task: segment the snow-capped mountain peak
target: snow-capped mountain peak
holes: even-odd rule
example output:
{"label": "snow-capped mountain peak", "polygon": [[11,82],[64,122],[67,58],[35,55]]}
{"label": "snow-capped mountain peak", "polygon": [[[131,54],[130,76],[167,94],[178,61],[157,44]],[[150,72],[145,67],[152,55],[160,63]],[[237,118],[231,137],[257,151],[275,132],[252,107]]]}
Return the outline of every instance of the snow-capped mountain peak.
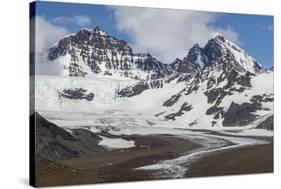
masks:
{"label": "snow-capped mountain peak", "polygon": [[236,44],[232,42],[226,38],[221,34],[217,34],[214,38],[210,39],[204,48],[204,52],[207,57],[209,61],[209,63],[221,62],[225,63],[229,63],[236,67],[237,71],[245,72],[247,71],[253,73],[259,72],[262,68],[263,69],[261,65],[252,57],[248,55],[248,53]]}
{"label": "snow-capped mountain peak", "polygon": [[95,27],[90,29],[88,28],[82,28],[76,33],[75,33],[68,35],[64,36],[66,37],[73,36],[77,35],[77,33],[81,33],[86,32],[89,34],[99,36],[109,36],[107,33],[98,26]]}
{"label": "snow-capped mountain peak", "polygon": [[64,66],[65,74],[71,76],[87,76],[96,75],[119,78],[120,77],[140,80],[141,79],[155,79],[169,75],[173,72],[172,68],[168,65],[162,63],[150,55],[150,54],[134,53],[132,49],[126,41],[118,39],[109,35],[98,27],[93,28],[95,29],[81,29],[75,34],[68,35],[61,40],[54,46],[49,49],[49,58],[51,61],[55,60]]}
{"label": "snow-capped mountain peak", "polygon": [[105,36],[109,35],[99,27],[97,26],[92,30],[93,32],[94,33],[98,35]]}
{"label": "snow-capped mountain peak", "polygon": [[208,61],[206,56],[204,54],[203,50],[199,45],[197,42],[187,53],[185,57],[181,60],[178,58],[175,59],[175,60],[171,65],[177,72],[182,73],[191,73],[195,75],[196,74],[200,71],[201,71],[204,66],[207,62]]}
{"label": "snow-capped mountain peak", "polygon": [[260,72],[263,68],[259,63],[244,50],[236,44],[232,42],[222,35],[218,33],[213,38],[212,37],[202,49],[197,42],[192,48],[190,48],[186,55],[182,60],[176,59],[171,65],[173,69],[180,73],[192,73],[196,75],[198,73],[207,65],[218,64],[228,64],[234,68],[239,72],[246,73],[244,72],[256,73]]}
{"label": "snow-capped mountain peak", "polygon": [[191,48],[189,50],[183,59],[176,59],[172,64],[164,64],[148,53],[135,53],[126,41],[115,38],[111,36],[97,26],[92,29],[80,29],[77,33],[68,35],[63,38],[55,45],[49,49],[48,56],[50,61],[57,60],[55,62],[63,65],[65,74],[71,76],[85,76],[98,75],[104,77],[123,78],[127,78],[139,80],[156,79],[163,78],[169,76],[176,71],[179,74],[188,74],[197,75],[206,65],[215,64],[230,64],[239,72],[247,72],[255,73],[259,72],[262,68],[255,59],[248,55],[244,50],[234,43],[227,39],[223,35],[218,34],[208,41],[204,48],[200,47],[197,43]]}
{"label": "snow-capped mountain peak", "polygon": [[200,67],[202,69],[207,62],[208,61],[206,56],[204,54],[203,50],[199,45],[197,42],[189,51],[187,55],[184,59],[184,61],[189,62],[195,64],[195,65]]}

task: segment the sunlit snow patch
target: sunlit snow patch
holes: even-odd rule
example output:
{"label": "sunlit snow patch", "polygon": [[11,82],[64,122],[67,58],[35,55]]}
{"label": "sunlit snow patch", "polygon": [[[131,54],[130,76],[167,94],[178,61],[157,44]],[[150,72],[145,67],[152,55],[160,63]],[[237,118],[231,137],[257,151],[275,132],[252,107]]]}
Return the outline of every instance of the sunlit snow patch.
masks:
{"label": "sunlit snow patch", "polygon": [[101,135],[102,141],[98,142],[100,143],[98,144],[112,149],[125,148],[130,148],[135,146],[135,142],[130,140],[126,140],[119,138],[110,138],[102,136]]}
{"label": "sunlit snow patch", "polygon": [[134,169],[137,170],[147,170],[156,171],[153,175],[158,178],[172,178],[170,177],[177,178],[181,178],[183,177],[186,170],[187,169],[182,166],[174,164],[169,164],[161,163],[159,164],[155,164],[141,167]]}

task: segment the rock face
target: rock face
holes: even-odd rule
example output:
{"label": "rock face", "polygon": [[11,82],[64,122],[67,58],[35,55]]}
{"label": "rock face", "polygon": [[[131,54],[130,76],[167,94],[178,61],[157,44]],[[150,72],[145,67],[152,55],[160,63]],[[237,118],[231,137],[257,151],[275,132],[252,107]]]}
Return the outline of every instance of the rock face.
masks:
{"label": "rock face", "polygon": [[91,30],[85,29],[81,29],[78,33],[67,36],[61,40],[54,46],[49,49],[48,56],[51,61],[55,60],[59,63],[64,65],[64,71],[66,75],[73,76],[85,76],[93,74],[110,75],[114,75],[120,77],[127,77],[137,79],[158,79],[167,76],[173,72],[172,68],[168,65],[160,62],[149,54],[138,53],[134,53],[131,47],[125,41],[114,38],[103,31],[98,27]]}
{"label": "rock face", "polygon": [[262,70],[262,68],[253,57],[249,56],[246,52],[235,44],[231,42],[221,35],[218,35],[212,39],[210,39],[206,45],[203,50],[204,54],[206,55],[208,59],[208,63],[224,62],[228,62],[234,66],[237,71],[244,72],[249,72],[254,73],[258,72]]}
{"label": "rock face", "polygon": [[82,156],[93,155],[99,152],[106,150],[102,147],[97,145],[101,138],[92,133],[89,136],[89,131],[84,130],[84,133],[88,133],[87,140],[84,140],[85,137],[79,137],[82,135],[82,131],[79,130],[77,135],[73,135],[68,132],[62,128],[59,127],[43,118],[40,114],[36,113],[31,116],[35,116],[36,124],[36,153],[50,160],[60,160],[73,158]]}
{"label": "rock face", "polygon": [[195,75],[199,72],[201,71],[201,70],[208,61],[208,59],[204,53],[202,48],[197,44],[195,44],[188,52],[186,56],[181,60],[177,58],[171,65],[173,69],[180,73],[191,73]]}
{"label": "rock face", "polygon": [[213,106],[208,109],[207,108],[206,115],[209,115],[223,112],[223,108],[219,107],[218,107],[215,105]]}
{"label": "rock face", "polygon": [[175,113],[170,114],[165,116],[166,119],[170,119],[175,120],[175,118],[180,116],[184,114],[183,112],[190,111],[192,109],[192,105],[189,104],[185,102],[186,103],[182,104],[181,108]]}
{"label": "rock face", "polygon": [[148,53],[135,53],[126,41],[118,39],[109,35],[96,26],[93,30],[83,29],[74,34],[69,35],[60,40],[57,44],[48,50],[48,56],[51,61],[55,60],[64,66],[64,74],[71,76],[78,76],[82,77],[94,74],[123,77],[127,77],[135,79],[156,79],[163,78],[170,75],[175,72],[180,73],[187,73],[195,75],[199,73],[203,69],[205,65],[215,63],[228,62],[233,65],[237,71],[255,73],[263,69],[257,62],[242,49],[235,44],[226,39],[222,35],[218,35],[208,41],[208,42],[203,49],[196,43],[187,53],[183,59],[176,58],[174,62],[170,64],[165,64],[159,61]]}
{"label": "rock face", "polygon": [[232,102],[227,112],[224,113],[224,118],[223,123],[222,121],[223,126],[243,126],[248,124],[253,121],[256,117],[256,115],[252,112],[255,112],[259,107],[258,108],[255,104],[245,103],[244,103],[240,105]]}
{"label": "rock face", "polygon": [[273,130],[274,130],[274,126],[273,128],[274,122],[274,118],[275,117],[271,116],[269,117],[258,125],[256,128],[260,129]]}
{"label": "rock face", "polygon": [[136,85],[127,87],[128,88],[120,89],[122,90],[118,91],[118,95],[121,97],[130,97],[135,96],[140,94],[145,90],[149,89],[153,89],[162,88],[163,86],[163,80],[159,79],[160,80],[143,81],[137,83]]}
{"label": "rock face", "polygon": [[87,90],[80,88],[76,88],[74,89],[65,89],[61,92],[58,92],[60,97],[69,99],[78,100],[82,100],[84,99],[88,101],[92,101],[95,95],[93,93],[89,92],[87,92]]}
{"label": "rock face", "polygon": [[163,106],[169,107],[175,104],[181,96],[181,93],[180,93],[176,95],[174,95],[163,103]]}
{"label": "rock face", "polygon": [[241,72],[245,72],[256,73],[261,71],[262,67],[258,64],[256,60],[250,56],[242,49],[222,36],[223,35],[217,35],[217,36],[209,40],[207,44],[202,49],[197,43],[189,50],[187,54],[182,60],[178,58],[174,61],[171,65],[173,69],[180,73],[192,73],[195,75],[201,71],[206,65],[220,64],[224,64],[226,63],[232,66],[236,71]]}

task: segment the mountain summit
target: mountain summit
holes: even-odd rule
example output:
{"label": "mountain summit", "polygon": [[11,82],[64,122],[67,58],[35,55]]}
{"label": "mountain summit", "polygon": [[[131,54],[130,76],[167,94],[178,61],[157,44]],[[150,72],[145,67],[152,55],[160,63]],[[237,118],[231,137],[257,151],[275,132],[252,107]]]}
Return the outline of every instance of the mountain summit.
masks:
{"label": "mountain summit", "polygon": [[234,43],[230,41],[220,34],[217,34],[214,38],[210,39],[202,49],[197,43],[190,49],[185,57],[181,60],[177,58],[171,65],[177,72],[184,73],[194,73],[196,74],[202,70],[205,66],[213,64],[229,64],[234,67],[237,71],[242,72],[246,72],[255,73],[260,72],[263,68],[255,59],[247,54],[246,51]]}
{"label": "mountain summit", "polygon": [[203,50],[205,55],[207,56],[209,64],[210,63],[227,63],[231,64],[235,67],[237,71],[243,72],[247,72],[255,73],[260,71],[263,69],[262,67],[253,57],[249,56],[247,52],[240,47],[234,43],[230,41],[220,34],[215,37],[209,40],[205,46]]}
{"label": "mountain summit", "polygon": [[206,64],[208,63],[208,59],[204,53],[202,48],[197,44],[195,44],[188,52],[186,56],[181,60],[177,58],[171,65],[177,72],[182,73],[191,73],[196,74],[202,70],[205,65]]}
{"label": "mountain summit", "polygon": [[61,40],[54,46],[50,48],[48,52],[50,60],[56,60],[64,66],[65,75],[74,76],[84,76],[96,74],[114,77],[126,77],[136,79],[155,79],[165,77],[173,72],[172,68],[168,65],[162,63],[155,58],[148,54],[140,53],[134,53],[132,49],[126,41],[117,39],[109,35],[98,27],[91,30],[87,29],[82,29],[75,34],[68,35]]}
{"label": "mountain summit", "polygon": [[152,80],[164,78],[174,73],[195,75],[202,71],[205,66],[212,64],[231,64],[238,72],[244,72],[257,73],[263,69],[254,58],[248,55],[242,48],[230,41],[220,34],[209,40],[203,48],[196,44],[188,51],[183,59],[177,58],[172,64],[165,64],[161,62],[154,57],[147,53],[134,53],[132,49],[127,42],[111,36],[98,27],[91,29],[80,29],[77,33],[66,36],[55,45],[48,50],[48,56],[51,61],[55,60],[64,66],[64,74],[71,76],[83,76],[100,75],[117,78],[121,77],[125,77],[138,80]]}

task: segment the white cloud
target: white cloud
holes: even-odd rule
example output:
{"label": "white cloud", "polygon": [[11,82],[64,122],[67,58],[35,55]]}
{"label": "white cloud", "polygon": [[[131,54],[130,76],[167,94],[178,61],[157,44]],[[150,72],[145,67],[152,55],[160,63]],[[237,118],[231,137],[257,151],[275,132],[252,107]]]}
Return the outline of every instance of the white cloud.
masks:
{"label": "white cloud", "polygon": [[270,25],[263,25],[259,24],[255,26],[257,27],[257,28],[263,31],[273,31],[273,26],[269,24]]}
{"label": "white cloud", "polygon": [[239,45],[242,46],[245,44],[239,40],[239,34],[230,26],[225,27],[227,28],[213,28],[213,30],[224,35],[226,38],[227,36],[227,39],[233,42],[234,42]]}
{"label": "white cloud", "polygon": [[271,31],[273,30],[273,26],[272,25],[268,25],[267,28],[270,32]]}
{"label": "white cloud", "polygon": [[77,15],[79,16],[76,16],[74,17],[76,21],[79,26],[83,26],[90,25],[92,23],[91,19],[85,16]]}
{"label": "white cloud", "polygon": [[42,17],[36,15],[35,20],[35,72],[36,74],[53,75],[59,75],[61,74],[63,69],[61,64],[59,64],[55,61],[49,61],[47,52],[48,48],[49,48],[56,43],[67,34],[70,32],[66,29],[62,27],[53,24],[49,22]]}
{"label": "white cloud", "polygon": [[115,14],[117,27],[120,32],[126,32],[133,40],[132,45],[135,51],[144,52],[148,52],[165,62],[168,63],[172,62],[176,57],[183,57],[187,52],[195,43],[199,43],[199,45],[204,46],[208,40],[218,32],[226,36],[226,37],[234,42],[239,43],[238,35],[232,27],[222,28],[215,27],[211,24],[220,17],[213,13],[193,11],[172,10],[166,9],[141,8],[133,7],[111,7]]}
{"label": "white cloud", "polygon": [[73,17],[56,17],[51,20],[53,22],[51,23],[59,24],[63,24],[70,23],[75,24],[81,27],[87,26],[91,24],[92,24],[92,20],[89,17],[81,15],[77,15]]}

